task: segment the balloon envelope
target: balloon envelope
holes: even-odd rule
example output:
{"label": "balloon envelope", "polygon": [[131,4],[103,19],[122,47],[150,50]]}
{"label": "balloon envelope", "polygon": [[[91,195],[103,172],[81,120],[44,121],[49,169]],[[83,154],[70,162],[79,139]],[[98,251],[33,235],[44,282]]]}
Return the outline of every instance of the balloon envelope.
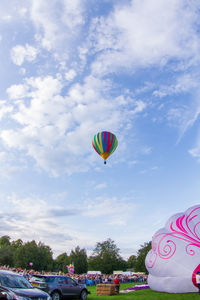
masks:
{"label": "balloon envelope", "polygon": [[146,267],[149,272],[148,283],[151,289],[158,291],[172,293],[180,293],[197,292],[198,290],[196,280],[196,275],[199,270],[200,272],[200,205],[196,205],[188,209],[184,212],[173,215],[167,222],[166,225],[155,233],[152,240],[152,249],[147,255],[145,263],[146,263]]}
{"label": "balloon envelope", "polygon": [[105,160],[114,152],[118,144],[117,138],[116,137],[113,133],[105,131],[103,131],[96,134],[93,139],[92,144],[96,152]]}

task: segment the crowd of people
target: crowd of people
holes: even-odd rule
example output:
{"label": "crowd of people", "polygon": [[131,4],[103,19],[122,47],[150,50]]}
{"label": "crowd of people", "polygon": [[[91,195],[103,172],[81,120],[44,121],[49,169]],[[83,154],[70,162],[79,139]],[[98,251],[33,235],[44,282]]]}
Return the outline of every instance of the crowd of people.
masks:
{"label": "crowd of people", "polygon": [[80,283],[84,283],[87,285],[96,285],[101,283],[110,284],[108,283],[113,283],[116,277],[116,275],[120,282],[120,283],[135,282],[142,282],[146,283],[147,281],[147,276],[143,274],[139,274],[125,275],[121,274],[115,275],[117,274],[107,275],[103,275],[105,274],[100,275],[96,274],[96,275],[85,274],[81,275],[73,274],[73,279]]}
{"label": "crowd of people", "polygon": [[138,274],[134,273],[130,275],[125,274],[117,274],[119,275],[113,274],[109,275],[101,274],[84,274],[66,273],[60,272],[62,271],[56,272],[46,272],[42,271],[42,272],[35,271],[32,269],[11,268],[8,266],[0,266],[1,271],[2,270],[6,270],[18,273],[18,274],[23,276],[27,279],[30,280],[31,277],[35,275],[59,275],[68,276],[72,278],[78,283],[83,283],[87,285],[96,285],[102,283],[108,284],[110,283],[114,283],[115,278],[117,277],[120,283],[134,282],[141,282],[146,283],[147,281],[147,275],[143,274]]}

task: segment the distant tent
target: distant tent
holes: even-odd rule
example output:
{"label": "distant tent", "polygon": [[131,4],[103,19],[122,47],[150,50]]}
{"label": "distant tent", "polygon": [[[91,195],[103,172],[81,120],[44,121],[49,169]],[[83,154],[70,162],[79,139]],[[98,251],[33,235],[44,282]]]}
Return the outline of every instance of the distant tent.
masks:
{"label": "distant tent", "polygon": [[101,271],[88,271],[87,274],[90,275],[101,275],[102,274]]}
{"label": "distant tent", "polygon": [[123,273],[123,271],[119,270],[115,271],[113,271],[113,274],[116,275],[122,275]]}

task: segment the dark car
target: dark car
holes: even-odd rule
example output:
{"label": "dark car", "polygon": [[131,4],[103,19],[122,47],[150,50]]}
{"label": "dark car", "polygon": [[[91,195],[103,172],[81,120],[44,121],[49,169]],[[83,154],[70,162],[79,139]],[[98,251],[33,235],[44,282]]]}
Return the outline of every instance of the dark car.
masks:
{"label": "dark car", "polygon": [[71,278],[66,276],[50,275],[34,275],[30,280],[31,284],[35,287],[37,287],[41,289],[51,295],[52,300],[59,300],[64,297],[70,296],[71,297],[78,297],[82,300],[86,300],[89,293],[85,284],[79,284]]}
{"label": "dark car", "polygon": [[11,300],[13,299],[18,300],[50,300],[51,298],[48,293],[45,292],[33,287],[29,282],[29,281],[22,276],[13,272],[8,271],[0,270],[0,295],[3,300],[3,298]]}

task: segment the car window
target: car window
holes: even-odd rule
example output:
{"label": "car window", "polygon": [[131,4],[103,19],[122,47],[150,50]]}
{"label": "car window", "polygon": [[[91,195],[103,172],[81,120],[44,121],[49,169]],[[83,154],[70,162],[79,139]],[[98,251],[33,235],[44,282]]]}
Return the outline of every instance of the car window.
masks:
{"label": "car window", "polygon": [[55,277],[51,277],[41,276],[32,276],[30,281],[33,282],[46,282],[50,283],[54,281]]}
{"label": "car window", "polygon": [[77,283],[72,279],[70,278],[67,278],[67,284],[70,284],[73,285]]}
{"label": "car window", "polygon": [[6,274],[2,274],[1,276],[0,274],[0,282],[1,286],[12,288],[22,288],[24,289],[29,288],[33,288],[32,286],[23,276]]}
{"label": "car window", "polygon": [[55,277],[46,277],[45,280],[46,278],[46,282],[51,283],[55,280]]}
{"label": "car window", "polygon": [[63,277],[58,277],[57,282],[60,284],[66,284],[66,279]]}
{"label": "car window", "polygon": [[32,281],[36,281],[45,282],[46,280],[46,278],[44,277],[40,277],[32,276],[31,279]]}

